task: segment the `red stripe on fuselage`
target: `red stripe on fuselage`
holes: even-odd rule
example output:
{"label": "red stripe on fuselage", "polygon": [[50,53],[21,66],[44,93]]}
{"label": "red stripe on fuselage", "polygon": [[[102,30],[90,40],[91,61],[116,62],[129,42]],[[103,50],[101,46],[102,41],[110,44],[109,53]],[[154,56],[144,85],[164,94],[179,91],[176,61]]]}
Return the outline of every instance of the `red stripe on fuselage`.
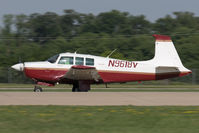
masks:
{"label": "red stripe on fuselage", "polygon": [[[170,78],[174,77],[183,76],[188,74],[191,72],[171,73],[164,73],[160,74],[150,73],[134,72],[116,71],[101,71],[103,70],[99,71],[98,72],[104,82],[126,82],[137,81],[156,80]],[[69,69],[63,69],[56,68],[58,69],[50,68],[25,68],[24,71],[27,77],[44,81],[58,82],[60,79],[60,78],[64,76],[68,70]]]}
{"label": "red stripe on fuselage", "polygon": [[115,71],[117,72],[111,71],[100,71],[98,72],[101,77],[102,78],[104,82],[129,82],[133,81],[148,80],[155,80],[155,74],[153,73],[144,73],[128,72],[119,72]]}
{"label": "red stripe on fuselage", "polygon": [[68,70],[69,69],[59,69],[43,68],[25,68],[24,71],[27,77],[36,79],[46,81],[50,81],[55,82],[59,81],[59,79],[65,75]]}

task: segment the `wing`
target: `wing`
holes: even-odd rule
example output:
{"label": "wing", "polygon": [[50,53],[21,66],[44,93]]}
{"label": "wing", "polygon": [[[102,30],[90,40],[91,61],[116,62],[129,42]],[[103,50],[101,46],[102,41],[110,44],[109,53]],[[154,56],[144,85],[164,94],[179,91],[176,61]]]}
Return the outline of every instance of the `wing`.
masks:
{"label": "wing", "polygon": [[82,66],[78,65],[76,66],[72,66],[69,70],[64,76],[63,78],[65,78],[75,80],[95,80],[97,83],[101,78],[97,71],[95,67],[86,66]]}

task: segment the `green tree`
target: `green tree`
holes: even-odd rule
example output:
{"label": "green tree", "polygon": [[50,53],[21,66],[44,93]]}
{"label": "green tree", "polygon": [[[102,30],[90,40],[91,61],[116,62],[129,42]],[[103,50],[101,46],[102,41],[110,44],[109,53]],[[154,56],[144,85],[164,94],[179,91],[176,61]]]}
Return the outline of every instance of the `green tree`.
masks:
{"label": "green tree", "polygon": [[34,14],[30,15],[29,21],[27,22],[28,26],[30,39],[34,40],[36,42],[44,43],[48,41],[49,40],[54,39],[59,36],[62,35],[62,30],[60,26],[59,20],[59,16],[57,14],[50,12],[48,12],[42,15],[40,14]]}
{"label": "green tree", "polygon": [[169,15],[168,15],[164,18],[162,18],[158,19],[154,25],[154,29],[156,33],[165,34],[169,34],[173,32],[178,25],[178,23],[176,23],[176,19],[173,18]]}
{"label": "green tree", "polygon": [[127,24],[128,20],[127,21],[128,17],[126,16],[130,15],[126,12],[120,12],[116,10],[111,10],[113,11],[102,13],[100,13],[96,18],[96,24],[98,29],[97,32],[103,32],[111,34],[115,33],[119,33],[126,24]]}
{"label": "green tree", "polygon": [[11,34],[12,30],[12,26],[14,22],[13,21],[13,15],[9,14],[5,15],[3,17],[3,22],[4,26],[2,30],[2,34],[6,36],[9,36]]}
{"label": "green tree", "polygon": [[81,26],[83,17],[84,17],[84,14],[79,13],[71,9],[67,10],[64,10],[64,16],[63,14],[60,18],[60,22],[61,28],[63,31],[63,36],[73,36],[77,34],[78,32],[79,26]]}

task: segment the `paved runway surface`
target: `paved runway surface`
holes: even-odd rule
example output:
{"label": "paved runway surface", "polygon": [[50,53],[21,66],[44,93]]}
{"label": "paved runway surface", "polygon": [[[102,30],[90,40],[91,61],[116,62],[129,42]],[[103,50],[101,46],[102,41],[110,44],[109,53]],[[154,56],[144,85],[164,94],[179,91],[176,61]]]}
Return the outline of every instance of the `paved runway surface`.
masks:
{"label": "paved runway surface", "polygon": [[127,105],[148,106],[158,106],[165,105],[176,106],[199,105],[199,92],[87,92],[89,93],[84,92],[80,93],[64,92],[44,92],[40,93],[30,92],[0,92],[0,105],[86,105],[90,106],[97,105]]}

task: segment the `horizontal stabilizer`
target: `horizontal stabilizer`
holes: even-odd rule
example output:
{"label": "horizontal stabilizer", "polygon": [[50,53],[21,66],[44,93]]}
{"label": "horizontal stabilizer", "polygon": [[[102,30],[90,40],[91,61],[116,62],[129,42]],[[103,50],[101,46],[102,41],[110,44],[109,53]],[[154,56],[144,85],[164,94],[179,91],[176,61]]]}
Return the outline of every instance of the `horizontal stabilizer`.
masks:
{"label": "horizontal stabilizer", "polygon": [[178,77],[180,74],[180,70],[178,68],[174,67],[164,67],[160,66],[162,67],[156,67],[156,75],[155,76],[156,80],[165,79],[174,77]]}
{"label": "horizontal stabilizer", "polygon": [[176,67],[172,67],[162,66],[158,66],[160,67],[156,67],[156,73],[165,73],[169,72],[170,73],[174,72],[177,73],[175,72],[179,73],[180,72],[178,68]]}

